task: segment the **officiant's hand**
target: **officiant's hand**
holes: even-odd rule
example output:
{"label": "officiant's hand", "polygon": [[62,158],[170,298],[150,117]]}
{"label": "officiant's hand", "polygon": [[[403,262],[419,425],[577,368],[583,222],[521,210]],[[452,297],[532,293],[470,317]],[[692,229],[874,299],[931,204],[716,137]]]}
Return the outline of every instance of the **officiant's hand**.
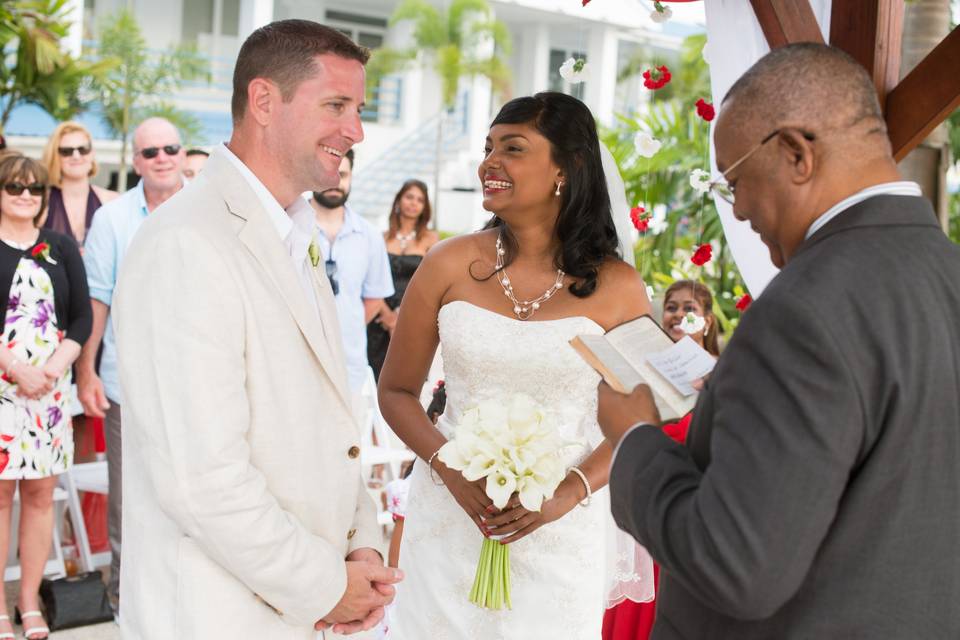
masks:
{"label": "officiant's hand", "polygon": [[[381,556],[372,550],[359,549],[350,555],[346,563],[347,577],[347,586],[346,591],[334,609],[315,625],[316,631],[331,628],[335,633],[346,635],[371,629],[381,621],[384,615],[384,607],[394,599],[395,589],[392,585],[403,580],[403,571],[383,566]],[[353,555],[362,551],[369,551],[372,555],[366,554],[359,556]],[[350,557],[365,558],[351,561]]]}
{"label": "officiant's hand", "polygon": [[484,527],[482,519],[491,513],[487,511],[488,507],[492,508],[492,500],[485,494],[485,479],[478,480],[473,482],[467,481],[459,471],[448,468],[441,462],[435,460],[436,469],[444,484],[455,500],[477,526],[480,532],[484,534]]}
{"label": "officiant's hand", "polygon": [[660,424],[660,417],[649,387],[643,384],[636,386],[629,395],[616,392],[603,381],[598,388],[598,422],[605,437],[615,447],[627,431],[633,426],[639,423],[647,423],[655,425]]}

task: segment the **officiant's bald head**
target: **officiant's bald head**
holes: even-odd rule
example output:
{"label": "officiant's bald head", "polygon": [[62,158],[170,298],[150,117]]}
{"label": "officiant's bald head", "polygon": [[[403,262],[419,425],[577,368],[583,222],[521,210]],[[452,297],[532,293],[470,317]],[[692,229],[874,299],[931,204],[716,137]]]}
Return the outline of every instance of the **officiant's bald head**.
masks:
{"label": "officiant's bald head", "polygon": [[731,88],[723,100],[715,131],[717,167],[723,173],[735,195],[734,212],[739,219],[748,221],[770,250],[772,262],[781,267],[792,256],[814,219],[840,200],[870,185],[899,179],[874,85],[863,67],[843,51],[823,44],[799,43],[775,49],[755,63]]}

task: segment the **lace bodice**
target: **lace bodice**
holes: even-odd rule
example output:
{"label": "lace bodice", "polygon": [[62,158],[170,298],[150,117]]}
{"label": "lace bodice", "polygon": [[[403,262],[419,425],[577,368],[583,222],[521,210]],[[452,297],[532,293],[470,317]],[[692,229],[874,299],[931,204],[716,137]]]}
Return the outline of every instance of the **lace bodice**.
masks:
{"label": "lace bodice", "polygon": [[439,331],[443,351],[447,406],[438,426],[449,438],[454,424],[470,405],[487,398],[504,398],[514,393],[526,393],[553,414],[564,438],[580,442],[592,449],[603,439],[596,423],[596,389],[601,377],[568,345],[570,340],[580,334],[603,334],[603,329],[595,321],[583,316],[541,321],[522,321],[507,317],[464,301],[454,301],[443,306],[439,313]]}

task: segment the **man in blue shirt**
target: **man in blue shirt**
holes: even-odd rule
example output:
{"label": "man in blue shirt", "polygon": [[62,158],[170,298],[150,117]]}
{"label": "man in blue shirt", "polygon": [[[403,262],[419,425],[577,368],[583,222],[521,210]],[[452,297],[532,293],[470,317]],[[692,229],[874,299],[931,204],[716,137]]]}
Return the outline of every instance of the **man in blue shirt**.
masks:
{"label": "man in blue shirt", "polygon": [[[76,363],[78,394],[86,415],[105,418],[109,483],[108,521],[112,560],[109,593],[114,610],[118,607],[121,540],[121,401],[114,333],[110,320],[110,306],[120,267],[128,246],[147,215],[176,193],[183,185],[182,172],[185,156],[178,131],[169,121],[161,118],[149,118],[139,125],[134,133],[133,167],[141,179],[137,186],[97,210],[85,241],[83,258],[87,275],[94,317],[93,330]],[[95,358],[102,342],[103,347],[98,376]]]}
{"label": "man in blue shirt", "polygon": [[346,360],[350,388],[358,393],[363,386],[368,365],[367,356],[367,324],[372,320],[384,299],[395,292],[383,236],[360,216],[346,205],[350,192],[354,154],[351,148],[340,164],[340,184],[335,188],[313,193],[310,203],[316,213],[317,222],[322,232],[318,235],[317,240],[335,296]]}

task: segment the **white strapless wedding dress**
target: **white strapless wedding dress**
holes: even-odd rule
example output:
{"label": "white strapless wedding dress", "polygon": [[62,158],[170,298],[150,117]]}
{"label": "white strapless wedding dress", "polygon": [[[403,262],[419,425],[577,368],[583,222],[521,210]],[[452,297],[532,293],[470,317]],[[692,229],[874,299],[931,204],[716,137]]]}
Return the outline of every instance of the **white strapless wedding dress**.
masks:
{"label": "white strapless wedding dress", "polygon": [[[513,610],[489,611],[468,602],[483,536],[444,487],[434,485],[426,465],[420,460],[414,465],[399,561],[406,576],[399,588],[386,636],[391,640],[599,640],[605,604],[605,528],[611,526],[607,488],[596,492],[589,507],[578,507],[511,546]],[[586,317],[522,322],[458,300],[442,306],[438,318],[448,403],[438,426],[447,438],[466,407],[485,398],[504,398],[519,391],[532,397],[554,416],[564,438],[582,443],[584,448],[573,447],[567,465],[577,464],[604,440],[596,421],[598,375],[567,343],[578,334],[603,334],[601,326]]]}

